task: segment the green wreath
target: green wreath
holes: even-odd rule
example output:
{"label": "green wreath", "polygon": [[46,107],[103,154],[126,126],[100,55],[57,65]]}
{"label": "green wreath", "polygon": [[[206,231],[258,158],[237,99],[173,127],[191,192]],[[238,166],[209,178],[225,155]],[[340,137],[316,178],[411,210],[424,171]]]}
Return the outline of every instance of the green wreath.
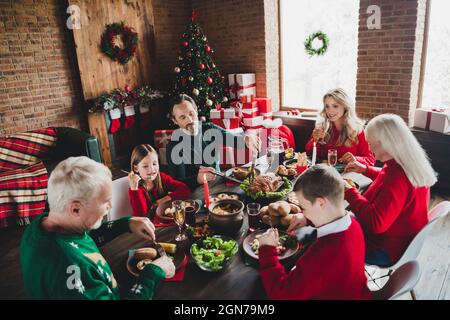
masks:
{"label": "green wreath", "polygon": [[[311,56],[316,55],[324,55],[327,50],[329,44],[329,40],[328,36],[324,33],[320,31],[317,31],[309,36],[305,41],[304,43],[305,47],[305,51]],[[322,47],[316,49],[312,47],[312,42],[317,38],[322,41]]]}
{"label": "green wreath", "polygon": [[[131,27],[125,26],[123,22],[118,23],[114,23],[106,25],[106,29],[102,35],[101,46],[103,53],[109,56],[112,60],[116,60],[123,65],[129,62],[130,59],[136,54],[138,39],[138,35]],[[118,35],[121,35],[122,41],[124,46],[123,49],[116,45],[115,42]]]}

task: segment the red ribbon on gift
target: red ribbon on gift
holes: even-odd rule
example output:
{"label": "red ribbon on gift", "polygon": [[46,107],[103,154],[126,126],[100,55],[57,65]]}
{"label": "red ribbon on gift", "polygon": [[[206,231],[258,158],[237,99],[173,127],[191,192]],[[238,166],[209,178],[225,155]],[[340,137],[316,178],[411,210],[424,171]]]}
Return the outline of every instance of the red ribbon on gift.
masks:
{"label": "red ribbon on gift", "polygon": [[254,83],[244,86],[239,86],[239,84],[237,81],[237,74],[235,74],[234,77],[234,84],[230,86],[230,90],[233,92],[237,99],[237,92],[240,90],[248,89],[249,88],[256,87],[256,83]]}

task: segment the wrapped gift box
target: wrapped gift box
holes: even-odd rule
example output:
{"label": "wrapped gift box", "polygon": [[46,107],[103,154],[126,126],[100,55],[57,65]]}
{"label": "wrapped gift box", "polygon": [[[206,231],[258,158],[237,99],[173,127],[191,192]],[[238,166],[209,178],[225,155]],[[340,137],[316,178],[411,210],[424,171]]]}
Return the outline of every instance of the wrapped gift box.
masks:
{"label": "wrapped gift box", "polygon": [[415,127],[447,134],[450,133],[450,107],[446,108],[420,108],[415,110],[414,125]]}
{"label": "wrapped gift box", "polygon": [[157,149],[164,148],[166,147],[170,140],[172,134],[174,130],[155,130],[154,133],[154,138],[155,146]]}
{"label": "wrapped gift box", "polygon": [[242,116],[244,119],[247,118],[252,118],[258,116],[258,108],[253,108],[249,109],[242,109]]}
{"label": "wrapped gift box", "polygon": [[240,122],[238,117],[233,117],[235,118],[225,119],[211,119],[211,122],[218,126],[219,126],[225,129],[235,129],[239,128],[239,126]]}
{"label": "wrapped gift box", "polygon": [[255,74],[251,73],[245,74],[228,74],[228,78],[230,93],[230,97],[233,99],[238,99],[242,95],[256,95],[256,79]]}
{"label": "wrapped gift box", "polygon": [[234,118],[236,114],[235,109],[231,108],[227,108],[229,109],[222,109],[218,110],[216,109],[212,109],[210,112],[210,119],[229,119]]}
{"label": "wrapped gift box", "polygon": [[255,116],[257,117],[249,118],[244,118],[243,121],[245,127],[250,128],[258,128],[262,127],[263,121],[264,120],[262,116]]}
{"label": "wrapped gift box", "polygon": [[259,116],[261,116],[265,119],[264,120],[268,119],[271,120],[273,119],[273,112],[270,112],[266,113],[259,113]]}
{"label": "wrapped gift box", "polygon": [[248,109],[258,109],[259,111],[258,102],[254,100],[254,101],[243,103],[242,104],[242,108],[243,110]]}
{"label": "wrapped gift box", "polygon": [[268,113],[273,111],[272,103],[272,99],[270,98],[255,98],[254,101],[256,101],[259,109],[260,114],[261,113]]}

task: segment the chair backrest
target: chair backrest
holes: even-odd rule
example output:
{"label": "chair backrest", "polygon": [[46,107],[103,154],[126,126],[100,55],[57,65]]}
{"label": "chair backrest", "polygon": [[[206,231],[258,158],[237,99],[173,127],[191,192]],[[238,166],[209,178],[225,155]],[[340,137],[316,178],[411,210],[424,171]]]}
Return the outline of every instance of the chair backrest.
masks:
{"label": "chair backrest", "polygon": [[372,293],[373,300],[392,300],[414,289],[420,278],[420,267],[417,261],[413,260],[406,263],[402,265],[392,273],[387,282],[381,289]]}
{"label": "chair backrest", "polygon": [[428,217],[429,217],[429,221],[442,217],[445,217],[450,211],[450,201],[443,201],[430,210]]}
{"label": "chair backrest", "polygon": [[108,220],[116,220],[120,218],[125,216],[129,216],[132,214],[132,210],[128,194],[129,184],[127,176],[114,180],[113,179],[112,192],[112,208],[109,214]]}

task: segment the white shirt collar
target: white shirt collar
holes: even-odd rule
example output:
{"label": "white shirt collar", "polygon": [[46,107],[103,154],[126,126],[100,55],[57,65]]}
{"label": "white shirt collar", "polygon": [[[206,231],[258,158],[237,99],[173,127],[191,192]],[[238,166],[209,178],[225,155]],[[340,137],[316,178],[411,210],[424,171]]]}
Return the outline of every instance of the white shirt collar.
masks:
{"label": "white shirt collar", "polygon": [[316,228],[317,232],[317,238],[321,238],[330,234],[338,233],[347,230],[351,224],[351,219],[350,215],[347,211],[346,214],[341,218],[318,228]]}

